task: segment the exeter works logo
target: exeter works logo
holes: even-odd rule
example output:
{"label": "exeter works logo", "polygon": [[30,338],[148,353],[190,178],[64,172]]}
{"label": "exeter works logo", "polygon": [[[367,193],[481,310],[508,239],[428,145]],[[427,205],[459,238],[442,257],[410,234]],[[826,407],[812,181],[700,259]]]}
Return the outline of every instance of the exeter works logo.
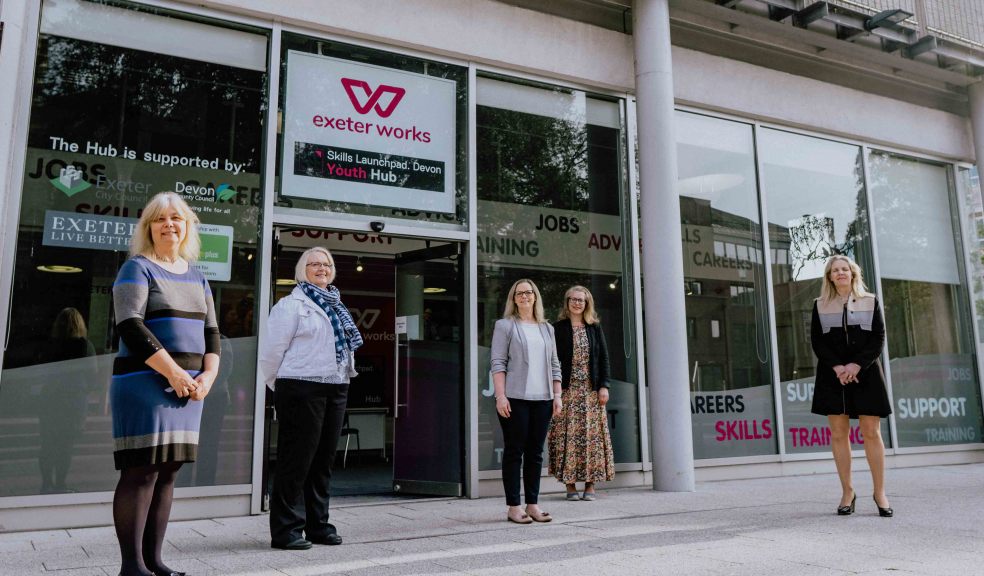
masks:
{"label": "exeter works logo", "polygon": [[83,172],[72,165],[69,165],[59,171],[59,176],[50,180],[51,184],[67,196],[70,197],[91,187],[91,184],[85,180]]}
{"label": "exeter works logo", "polygon": [[[404,96],[407,91],[403,88],[381,84],[373,91],[367,82],[349,78],[342,78],[341,82],[350,101],[357,112],[361,114],[368,114],[374,107],[377,114],[382,118],[386,118],[390,116]],[[361,104],[354,88],[360,89],[366,99],[365,104]],[[385,94],[391,94],[392,98],[384,108],[380,101]]]}

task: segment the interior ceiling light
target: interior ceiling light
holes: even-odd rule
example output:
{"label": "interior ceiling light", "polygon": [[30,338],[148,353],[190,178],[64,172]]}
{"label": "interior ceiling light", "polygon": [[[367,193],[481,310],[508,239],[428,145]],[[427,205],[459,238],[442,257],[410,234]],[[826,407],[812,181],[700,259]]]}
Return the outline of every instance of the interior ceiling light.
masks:
{"label": "interior ceiling light", "polygon": [[426,287],[423,289],[423,293],[428,294],[432,294],[443,293],[447,291],[447,288],[435,287]]}
{"label": "interior ceiling light", "polygon": [[355,269],[357,272],[361,272],[365,269],[364,268],[361,262],[361,258],[357,258],[357,261]]}
{"label": "interior ceiling light", "polygon": [[82,268],[66,265],[41,265],[37,266],[37,270],[50,273],[78,273],[83,271]]}
{"label": "interior ceiling light", "polygon": [[288,279],[282,278],[276,280],[276,285],[281,286],[285,286],[296,285],[296,280],[292,279]]}

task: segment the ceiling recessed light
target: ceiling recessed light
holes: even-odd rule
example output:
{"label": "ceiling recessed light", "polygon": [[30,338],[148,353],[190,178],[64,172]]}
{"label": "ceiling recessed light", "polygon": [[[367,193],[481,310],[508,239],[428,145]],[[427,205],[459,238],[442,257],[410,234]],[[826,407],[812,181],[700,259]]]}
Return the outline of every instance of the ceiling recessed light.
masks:
{"label": "ceiling recessed light", "polygon": [[447,291],[447,288],[433,287],[426,287],[423,289],[423,293],[428,294],[432,294],[443,293]]}
{"label": "ceiling recessed light", "polygon": [[281,278],[276,280],[276,285],[281,286],[287,286],[296,285],[296,280],[292,279],[285,279]]}
{"label": "ceiling recessed light", "polygon": [[78,273],[83,271],[81,268],[73,266],[65,265],[41,265],[37,266],[37,270],[44,272],[55,273]]}

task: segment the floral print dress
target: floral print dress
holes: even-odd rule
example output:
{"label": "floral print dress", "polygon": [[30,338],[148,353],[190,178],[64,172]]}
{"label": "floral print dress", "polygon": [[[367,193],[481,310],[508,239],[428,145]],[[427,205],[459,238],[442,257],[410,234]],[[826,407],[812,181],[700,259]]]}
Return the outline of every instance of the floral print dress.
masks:
{"label": "floral print dress", "polygon": [[574,350],[570,382],[562,397],[563,409],[560,415],[552,420],[548,438],[549,461],[548,466],[549,473],[563,483],[612,481],[615,474],[613,451],[610,437],[606,409],[599,404],[598,393],[592,389],[589,370],[589,344],[586,330],[583,325],[573,327]]}

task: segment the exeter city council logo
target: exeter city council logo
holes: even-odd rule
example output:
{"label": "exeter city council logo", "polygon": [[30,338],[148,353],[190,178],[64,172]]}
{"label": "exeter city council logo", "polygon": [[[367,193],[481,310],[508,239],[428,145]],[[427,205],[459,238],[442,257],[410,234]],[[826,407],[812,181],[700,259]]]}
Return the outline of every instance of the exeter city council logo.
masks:
{"label": "exeter city council logo", "polygon": [[[360,114],[368,114],[374,107],[377,114],[382,118],[386,118],[390,116],[404,96],[407,91],[403,88],[381,84],[373,91],[367,82],[349,78],[341,78],[341,82],[349,99],[356,111]],[[359,88],[367,99],[365,104],[361,104],[354,88]],[[384,108],[379,100],[386,94],[391,94],[392,98]]]}
{"label": "exeter city council logo", "polygon": [[91,184],[85,180],[83,172],[77,169],[73,165],[69,165],[59,170],[59,176],[50,180],[51,184],[67,196],[70,197],[91,187]]}

